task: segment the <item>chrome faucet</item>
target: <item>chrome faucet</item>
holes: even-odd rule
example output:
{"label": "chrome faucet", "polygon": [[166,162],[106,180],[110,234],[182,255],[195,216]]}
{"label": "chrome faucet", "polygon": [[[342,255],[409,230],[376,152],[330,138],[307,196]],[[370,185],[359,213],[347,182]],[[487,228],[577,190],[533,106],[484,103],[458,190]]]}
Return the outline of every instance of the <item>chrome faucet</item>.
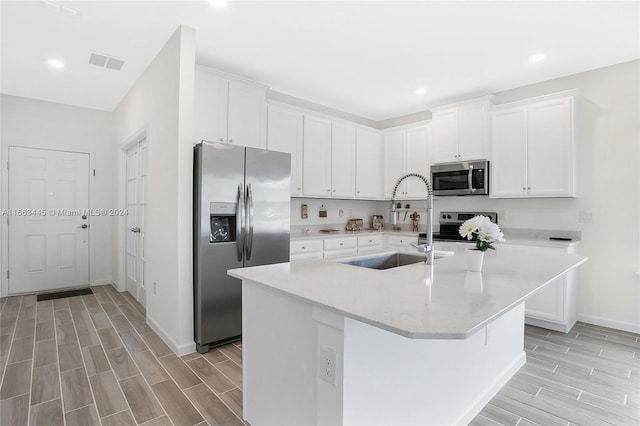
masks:
{"label": "chrome faucet", "polygon": [[410,177],[415,177],[421,179],[427,187],[427,197],[426,220],[427,224],[426,237],[426,242],[423,246],[415,246],[425,252],[425,261],[427,265],[433,265],[434,258],[433,241],[433,228],[432,224],[433,208],[433,192],[431,182],[423,175],[416,173],[408,173],[398,179],[394,186],[391,199],[392,204],[391,213],[391,225],[397,225],[396,194],[398,188],[401,182]]}

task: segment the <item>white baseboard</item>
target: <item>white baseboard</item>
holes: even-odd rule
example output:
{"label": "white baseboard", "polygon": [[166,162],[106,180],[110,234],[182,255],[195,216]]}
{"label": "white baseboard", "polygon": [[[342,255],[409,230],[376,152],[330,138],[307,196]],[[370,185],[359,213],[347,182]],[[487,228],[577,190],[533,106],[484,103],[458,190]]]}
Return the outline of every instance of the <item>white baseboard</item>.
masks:
{"label": "white baseboard", "polygon": [[180,356],[195,352],[196,348],[195,342],[196,341],[182,344],[178,344],[172,339],[169,336],[153,319],[148,316],[146,319],[148,324],[158,335],[172,350],[176,355]]}
{"label": "white baseboard", "polygon": [[590,315],[578,314],[578,321],[601,326],[634,333],[640,334],[640,324],[634,324],[625,322],[617,321],[595,316]]}

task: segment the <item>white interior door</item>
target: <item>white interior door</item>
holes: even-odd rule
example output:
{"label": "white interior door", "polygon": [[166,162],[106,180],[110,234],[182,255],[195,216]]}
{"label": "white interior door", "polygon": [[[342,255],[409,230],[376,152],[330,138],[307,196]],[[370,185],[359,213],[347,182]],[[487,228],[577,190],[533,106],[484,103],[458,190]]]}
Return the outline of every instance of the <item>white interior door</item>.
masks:
{"label": "white interior door", "polygon": [[126,194],[128,214],[127,218],[126,241],[126,289],[141,305],[146,306],[146,291],[144,279],[144,263],[145,209],[147,166],[147,145],[146,140],[142,140],[127,151],[126,176],[127,183]]}
{"label": "white interior door", "polygon": [[88,285],[89,281],[89,158],[89,154],[15,147],[9,148],[9,293],[14,294]]}

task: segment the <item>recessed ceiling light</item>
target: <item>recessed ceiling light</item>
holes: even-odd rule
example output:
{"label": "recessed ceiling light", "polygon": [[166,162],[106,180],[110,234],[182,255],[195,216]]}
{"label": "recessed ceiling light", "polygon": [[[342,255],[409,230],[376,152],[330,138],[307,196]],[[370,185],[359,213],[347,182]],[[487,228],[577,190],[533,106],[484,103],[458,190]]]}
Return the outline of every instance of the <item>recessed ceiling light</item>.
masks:
{"label": "recessed ceiling light", "polygon": [[49,59],[51,60],[48,60],[48,65],[54,68],[61,69],[59,68],[64,68],[64,63],[58,60],[53,59]]}
{"label": "recessed ceiling light", "polygon": [[536,54],[532,55],[529,57],[529,61],[533,63],[542,61],[545,57],[545,55],[540,53],[541,54]]}
{"label": "recessed ceiling light", "polygon": [[224,8],[226,7],[228,3],[227,0],[209,0],[210,5],[215,8]]}
{"label": "recessed ceiling light", "polygon": [[415,93],[418,95],[423,95],[427,93],[427,90],[422,88],[421,89],[417,89]]}

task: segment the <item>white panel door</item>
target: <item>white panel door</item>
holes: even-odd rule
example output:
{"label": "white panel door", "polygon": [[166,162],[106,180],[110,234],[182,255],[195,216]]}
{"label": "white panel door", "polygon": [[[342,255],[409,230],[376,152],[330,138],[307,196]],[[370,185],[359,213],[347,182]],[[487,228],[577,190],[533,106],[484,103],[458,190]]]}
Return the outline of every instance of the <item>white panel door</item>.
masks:
{"label": "white panel door", "polygon": [[89,154],[14,147],[9,148],[9,294],[33,292],[85,285],[89,284]]}
{"label": "white panel door", "polygon": [[303,159],[303,195],[310,196],[329,197],[331,193],[331,121],[323,118],[306,115],[304,116]]}
{"label": "white panel door", "polygon": [[291,154],[291,195],[298,196],[302,195],[302,161],[303,119],[303,114],[299,112],[269,104],[268,111],[267,140],[267,149]]}
{"label": "white panel door", "polygon": [[487,104],[486,102],[464,106],[459,108],[459,139],[458,143],[459,155],[458,160],[483,159],[487,159],[487,133],[485,128],[487,120]]}
{"label": "white panel door", "polygon": [[[397,130],[391,132],[385,133],[384,138],[384,198],[391,198],[394,186],[398,179],[404,175],[404,130]],[[396,194],[397,198],[402,198],[406,193],[405,186],[406,182],[402,182],[398,188]]]}
{"label": "white panel door", "polygon": [[356,131],[355,127],[347,124],[337,123],[332,123],[332,130],[331,155],[331,169],[332,197],[355,198],[355,156],[356,150],[355,146],[356,138]]}
{"label": "white panel door", "polygon": [[127,159],[126,170],[127,186],[126,191],[127,207],[126,252],[125,272],[126,278],[126,290],[141,304],[146,307],[146,290],[144,278],[145,263],[144,257],[145,220],[146,188],[148,148],[146,140],[142,140],[127,151]]}
{"label": "white panel door", "polygon": [[228,143],[249,147],[266,149],[266,107],[265,102],[266,92],[265,88],[253,86],[232,80],[229,81],[228,118]]}
{"label": "white panel door", "polygon": [[[405,173],[417,173],[421,174],[429,179],[430,165],[430,158],[428,134],[428,125],[417,127],[406,130],[406,148]],[[427,198],[427,187],[421,179],[413,177],[406,180],[406,197],[415,198]]]}
{"label": "white panel door", "polygon": [[452,108],[446,110],[434,112],[433,115],[434,137],[434,155],[433,162],[438,163],[458,161],[459,153],[458,143],[459,139],[459,113],[457,108]]}
{"label": "white panel door", "polygon": [[493,112],[491,118],[492,158],[490,174],[491,183],[490,194],[491,198],[514,198],[526,196],[526,166],[527,126],[526,107],[517,107]]}
{"label": "white panel door", "polygon": [[382,167],[382,142],[380,131],[358,128],[356,133],[357,137],[356,142],[356,198],[375,199],[379,198],[381,194],[381,175],[380,171]]}
{"label": "white panel door", "polygon": [[228,85],[228,80],[207,71],[196,69],[195,73],[194,88],[194,125],[195,143],[204,140],[219,142],[227,142]]}
{"label": "white panel door", "polygon": [[527,187],[529,196],[562,196],[573,195],[571,150],[572,132],[572,99],[564,98],[530,105],[528,111],[528,152]]}

